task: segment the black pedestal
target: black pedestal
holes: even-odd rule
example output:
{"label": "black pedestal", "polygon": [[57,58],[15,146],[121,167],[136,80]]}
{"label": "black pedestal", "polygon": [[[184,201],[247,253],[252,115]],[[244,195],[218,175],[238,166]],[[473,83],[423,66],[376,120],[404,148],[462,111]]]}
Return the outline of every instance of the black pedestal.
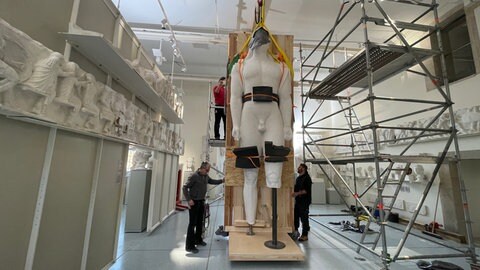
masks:
{"label": "black pedestal", "polygon": [[277,239],[277,190],[276,188],[272,188],[272,240],[267,241],[263,244],[267,247],[273,249],[281,249],[285,247],[285,244]]}

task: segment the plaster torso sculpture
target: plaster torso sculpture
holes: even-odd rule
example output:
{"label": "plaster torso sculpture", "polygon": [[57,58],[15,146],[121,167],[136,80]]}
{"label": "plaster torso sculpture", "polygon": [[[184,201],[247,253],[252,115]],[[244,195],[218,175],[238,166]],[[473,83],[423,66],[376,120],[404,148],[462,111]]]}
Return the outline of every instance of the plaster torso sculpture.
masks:
{"label": "plaster torso sculpture", "polygon": [[[288,69],[285,64],[277,62],[269,55],[270,39],[267,31],[260,27],[254,34],[249,45],[250,49],[245,59],[234,66],[231,73],[231,97],[230,102],[233,128],[232,135],[239,143],[240,147],[256,147],[260,156],[264,156],[264,146],[266,141],[270,141],[276,146],[284,146],[284,141],[292,139],[291,120],[292,106],[291,95],[291,77]],[[247,223],[252,226],[255,222],[257,203],[257,186],[258,168],[245,168],[244,173],[244,205]],[[266,181],[269,188],[280,188],[283,162],[265,162]],[[253,96],[258,88],[267,89],[266,93],[271,91],[272,96],[279,95],[277,100],[272,99],[268,102],[256,102]],[[247,94],[253,94],[252,99],[243,103],[243,98]]]}

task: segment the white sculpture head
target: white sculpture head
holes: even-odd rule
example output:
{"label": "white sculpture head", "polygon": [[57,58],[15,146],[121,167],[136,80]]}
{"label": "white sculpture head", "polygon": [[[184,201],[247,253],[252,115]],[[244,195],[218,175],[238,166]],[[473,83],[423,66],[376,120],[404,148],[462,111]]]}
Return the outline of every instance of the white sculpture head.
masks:
{"label": "white sculpture head", "polygon": [[52,52],[45,63],[48,66],[53,68],[54,67],[59,67],[63,65],[64,63],[63,55],[57,52]]}

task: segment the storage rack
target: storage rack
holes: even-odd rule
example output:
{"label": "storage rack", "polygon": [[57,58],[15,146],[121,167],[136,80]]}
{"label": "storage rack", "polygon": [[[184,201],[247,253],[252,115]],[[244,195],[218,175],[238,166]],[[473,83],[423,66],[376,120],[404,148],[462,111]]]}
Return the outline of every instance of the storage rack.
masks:
{"label": "storage rack", "polygon": [[[357,244],[357,252],[363,249],[379,257],[387,270],[393,261],[431,258],[470,257],[473,263],[477,262],[465,188],[460,171],[460,155],[451,98],[441,37],[437,1],[433,0],[429,3],[412,0],[386,0],[382,2],[375,0],[343,1],[332,28],[305,59],[300,45],[301,69],[303,151],[303,161],[318,165],[328,180],[349,208],[348,204],[339,190],[347,190],[355,201],[356,218],[362,208],[368,217],[368,222],[360,241],[356,241],[336,231],[332,231]],[[459,181],[465,221],[468,246],[467,250],[450,247],[454,253],[411,256],[399,256],[409,235],[415,235],[412,228],[439,171],[442,164],[448,160],[455,162],[459,173]],[[431,164],[435,166],[416,207],[393,256],[388,253],[387,248],[386,230],[388,217],[412,163]],[[413,97],[403,98],[379,96],[376,85],[403,71],[427,77],[435,86],[442,99],[438,100],[417,99]],[[327,58],[345,41],[354,33],[363,32],[364,48],[339,67],[326,67]],[[406,104],[420,104],[426,107],[415,111],[396,115],[387,119],[377,120],[378,116],[377,102],[402,102]],[[415,146],[426,137],[431,138],[446,138],[444,146],[440,150],[438,156],[407,154],[408,150]],[[422,13],[410,22],[395,21],[387,13],[383,6],[387,3],[417,10],[422,9]],[[361,194],[357,182],[355,164],[369,162],[374,164],[374,180]],[[433,111],[436,115],[422,127],[404,127],[396,125],[395,121]],[[344,19],[354,16],[356,12],[361,14],[358,22],[334,45],[333,38],[338,38],[337,30]],[[369,108],[369,124],[353,125],[351,112],[363,104]],[[370,26],[375,27],[385,27],[393,32],[392,36],[383,42],[372,42],[369,37]],[[322,107],[329,101],[349,100],[349,105],[325,116],[320,114]],[[435,56],[440,58],[442,75],[434,75],[425,66],[424,61]],[[401,138],[380,138],[378,133],[383,130],[402,131],[409,132],[408,136]],[[353,187],[345,179],[337,168],[349,164],[353,165]],[[376,186],[376,200],[372,210],[367,209],[363,199],[364,195]],[[380,232],[373,242],[366,242],[366,233],[371,223],[377,223]],[[347,127],[336,124],[326,127],[320,125],[343,113],[346,117]],[[391,154],[379,152],[388,149],[385,144],[403,142],[403,150]],[[449,128],[437,127],[436,123],[445,111],[449,116]],[[319,103],[313,114],[307,116],[305,109],[314,99]],[[364,132],[371,134],[369,140],[362,142],[353,139],[355,135]],[[419,46],[432,37],[437,39],[436,47],[426,48]],[[393,170],[401,171],[400,179],[394,182],[388,179]],[[320,70],[326,68],[332,72],[323,79],[318,79]],[[404,32],[415,32],[417,37],[413,42],[407,40]],[[371,146],[371,153],[363,154],[357,150],[366,145]],[[455,150],[455,156],[447,159],[447,153],[452,143]],[[348,147],[349,151],[336,155],[331,148],[336,149]],[[383,194],[388,185],[395,186],[394,194]],[[313,138],[320,129],[329,134],[321,138]],[[350,144],[338,142],[340,138],[350,138]],[[431,20],[434,26],[419,23],[423,20]],[[378,219],[373,216],[375,208],[379,208]],[[321,55],[314,65],[310,64],[317,55]],[[421,237],[444,246],[446,244],[427,238]],[[382,17],[372,17],[367,15],[367,11]],[[380,241],[381,252],[374,250]],[[388,164],[386,169],[381,169],[380,164]],[[416,65],[420,66],[420,71],[411,68]]]}

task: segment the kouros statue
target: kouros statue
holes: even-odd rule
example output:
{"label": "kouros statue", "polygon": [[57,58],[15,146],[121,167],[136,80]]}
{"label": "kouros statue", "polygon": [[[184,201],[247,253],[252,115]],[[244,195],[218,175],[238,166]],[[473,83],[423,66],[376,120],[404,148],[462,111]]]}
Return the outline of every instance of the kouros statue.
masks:
{"label": "kouros statue", "polygon": [[284,141],[292,139],[291,119],[292,113],[291,84],[291,75],[287,66],[282,62],[278,62],[269,54],[270,42],[269,34],[263,27],[255,31],[249,44],[249,51],[246,57],[233,66],[231,74],[231,96],[230,103],[233,129],[232,134],[235,140],[239,142],[239,148],[233,149],[237,157],[236,168],[244,168],[244,185],[243,194],[246,220],[249,226],[248,235],[253,235],[253,225],[255,224],[257,204],[257,180],[260,164],[260,157],[264,156],[267,188],[280,188],[283,162],[291,149],[284,147]]}

